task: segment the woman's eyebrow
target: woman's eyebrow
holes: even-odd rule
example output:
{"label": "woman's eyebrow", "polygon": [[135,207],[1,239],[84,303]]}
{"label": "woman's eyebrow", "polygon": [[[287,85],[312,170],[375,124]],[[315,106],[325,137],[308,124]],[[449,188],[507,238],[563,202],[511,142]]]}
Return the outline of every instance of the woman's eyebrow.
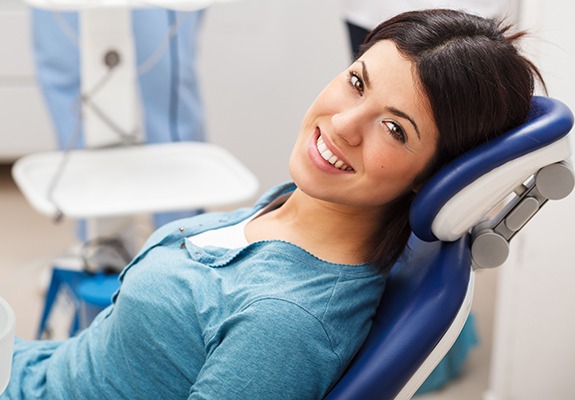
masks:
{"label": "woman's eyebrow", "polygon": [[362,67],[362,74],[365,85],[368,88],[370,88],[370,81],[365,62],[362,60],[358,61],[361,63]]}
{"label": "woman's eyebrow", "polygon": [[[416,123],[409,115],[402,111],[394,107],[387,107],[387,110],[391,113],[401,118],[406,119],[412,124],[419,140],[421,140],[421,136],[418,127]],[[362,66],[362,74],[364,82],[366,88],[370,88],[370,81],[369,76],[365,62],[362,60],[358,60]]]}
{"label": "woman's eyebrow", "polygon": [[421,136],[417,125],[413,119],[408,115],[402,111],[397,109],[393,107],[387,107],[387,110],[391,113],[401,118],[406,119],[412,124],[414,128],[418,138],[421,140]]}

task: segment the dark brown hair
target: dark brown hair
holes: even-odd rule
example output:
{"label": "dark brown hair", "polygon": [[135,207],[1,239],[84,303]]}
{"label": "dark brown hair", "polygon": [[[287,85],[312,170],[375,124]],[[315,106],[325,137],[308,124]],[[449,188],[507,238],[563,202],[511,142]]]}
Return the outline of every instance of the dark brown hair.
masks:
{"label": "dark brown hair", "polygon": [[[518,52],[517,42],[526,32],[510,33],[511,27],[501,22],[453,10],[436,9],[403,13],[383,22],[369,34],[357,54],[358,58],[376,43],[382,40],[392,40],[402,55],[413,62],[422,92],[428,99],[439,134],[436,152],[432,160],[413,185],[421,184],[442,166],[471,148],[523,123],[528,116],[535,80],[543,81],[536,67]],[[415,194],[410,192],[395,201],[390,207],[375,246],[375,261],[384,271],[390,269],[404,250],[410,233],[408,218],[409,209]]]}

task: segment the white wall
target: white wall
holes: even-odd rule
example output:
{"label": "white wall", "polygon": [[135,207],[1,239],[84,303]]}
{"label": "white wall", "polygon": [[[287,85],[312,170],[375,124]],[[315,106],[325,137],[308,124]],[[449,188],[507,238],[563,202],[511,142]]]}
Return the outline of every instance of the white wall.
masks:
{"label": "white wall", "polygon": [[[501,267],[490,384],[485,398],[492,400],[508,400],[575,399],[575,381],[573,377],[575,366],[575,194],[561,201],[548,203],[518,236],[511,249],[511,257],[508,263]],[[526,48],[540,67],[548,85],[549,95],[565,102],[571,109],[575,110],[575,29],[573,22],[575,3],[537,0],[525,0],[520,3],[522,27],[533,32]]]}
{"label": "white wall", "polygon": [[305,111],[325,84],[350,63],[349,46],[340,14],[339,0],[243,0],[238,2],[217,5],[207,10],[202,41],[200,68],[203,94],[207,110],[209,140],[227,148],[240,158],[260,179],[262,191],[289,178],[287,167],[289,156]]}

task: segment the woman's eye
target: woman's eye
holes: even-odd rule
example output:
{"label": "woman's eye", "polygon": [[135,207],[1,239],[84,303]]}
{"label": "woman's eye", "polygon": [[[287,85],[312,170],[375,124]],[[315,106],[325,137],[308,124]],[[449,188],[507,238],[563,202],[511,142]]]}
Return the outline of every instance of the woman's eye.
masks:
{"label": "woman's eye", "polygon": [[363,95],[364,91],[363,81],[362,80],[360,76],[355,72],[350,72],[349,78],[348,80],[351,86],[361,95]]}
{"label": "woman's eye", "polygon": [[402,127],[398,124],[392,121],[384,121],[384,124],[392,137],[396,140],[400,141],[402,143],[406,143],[407,139],[404,131]]}

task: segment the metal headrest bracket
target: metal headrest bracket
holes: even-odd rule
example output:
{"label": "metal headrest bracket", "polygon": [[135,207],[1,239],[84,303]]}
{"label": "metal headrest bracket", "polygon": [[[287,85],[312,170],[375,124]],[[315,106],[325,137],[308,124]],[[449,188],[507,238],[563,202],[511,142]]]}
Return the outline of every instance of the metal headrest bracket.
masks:
{"label": "metal headrest bracket", "polygon": [[539,170],[535,176],[531,177],[514,191],[509,200],[495,217],[481,222],[472,229],[472,246],[471,250],[474,268],[493,268],[501,265],[507,259],[509,252],[509,242],[543,206],[549,200],[559,200],[569,195],[575,186],[575,176],[571,162],[563,161],[546,166]]}

